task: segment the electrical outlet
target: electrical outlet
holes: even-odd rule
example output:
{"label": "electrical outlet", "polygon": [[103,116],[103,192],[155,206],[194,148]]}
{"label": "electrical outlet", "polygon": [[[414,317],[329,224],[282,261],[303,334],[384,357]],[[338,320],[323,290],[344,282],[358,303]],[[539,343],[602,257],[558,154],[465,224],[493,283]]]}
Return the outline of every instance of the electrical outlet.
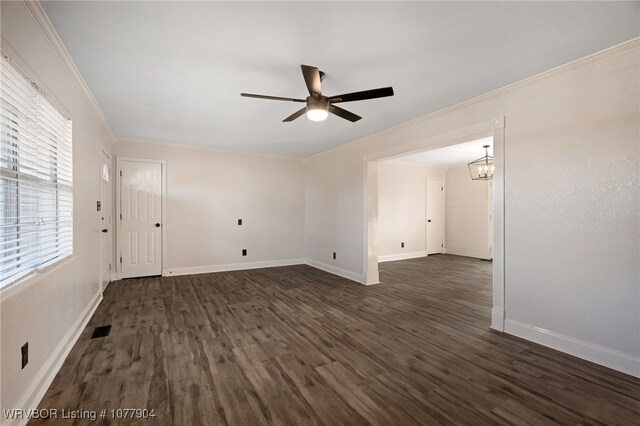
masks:
{"label": "electrical outlet", "polygon": [[405,247],[405,243],[403,242],[401,242],[401,248],[404,248]]}
{"label": "electrical outlet", "polygon": [[21,369],[24,369],[25,367],[28,363],[28,350],[29,344],[27,341],[21,348]]}
{"label": "electrical outlet", "polygon": [[242,249],[242,256],[247,256],[247,249]]}
{"label": "electrical outlet", "polygon": [[241,226],[242,224],[242,219],[238,219],[237,222],[238,226]]}
{"label": "electrical outlet", "polygon": [[336,253],[337,252],[333,252],[333,259],[336,259],[337,258]]}

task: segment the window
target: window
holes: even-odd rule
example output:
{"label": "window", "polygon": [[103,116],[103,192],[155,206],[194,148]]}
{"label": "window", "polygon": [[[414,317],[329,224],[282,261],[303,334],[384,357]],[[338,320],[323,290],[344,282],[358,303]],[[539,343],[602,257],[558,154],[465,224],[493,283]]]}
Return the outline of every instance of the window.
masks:
{"label": "window", "polygon": [[0,70],[0,101],[0,289],[31,272],[47,266],[72,254],[73,247],[72,194],[72,124],[40,92],[38,88],[27,79],[2,55]]}

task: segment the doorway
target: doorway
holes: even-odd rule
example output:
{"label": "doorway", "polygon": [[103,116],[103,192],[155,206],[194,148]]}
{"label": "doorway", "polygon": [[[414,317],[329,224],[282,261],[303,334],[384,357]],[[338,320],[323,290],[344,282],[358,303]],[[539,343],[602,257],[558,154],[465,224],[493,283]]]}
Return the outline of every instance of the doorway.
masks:
{"label": "doorway", "polygon": [[123,158],[117,158],[118,176],[118,234],[119,272],[121,278],[129,278],[162,275],[163,259],[163,232],[165,180],[164,173],[166,166],[164,161],[154,160]]}
{"label": "doorway", "polygon": [[[375,284],[379,282],[379,274],[378,265],[380,249],[378,221],[379,217],[378,204],[378,194],[380,162],[389,162],[409,155],[451,146],[483,138],[491,137],[493,141],[495,172],[493,180],[492,193],[493,206],[491,226],[493,230],[491,252],[493,258],[492,269],[492,289],[493,297],[491,321],[491,328],[504,332],[504,160],[505,120],[503,116],[491,120],[418,139],[401,141],[395,146],[368,154],[364,160],[365,193],[363,199],[366,220],[363,238],[363,284]],[[448,245],[445,241],[445,253]],[[489,198],[485,195],[485,201]],[[491,232],[487,228],[486,233]]]}
{"label": "doorway", "polygon": [[484,146],[493,144],[493,137],[486,137],[434,149],[427,150],[378,162],[378,262],[393,261],[446,253],[454,255],[490,260],[492,242],[491,215],[493,198],[490,189],[491,180],[474,179],[467,164],[477,159],[485,150]]}
{"label": "doorway", "polygon": [[101,173],[101,192],[99,209],[101,220],[101,280],[101,290],[104,291],[110,282],[113,268],[112,261],[112,242],[113,238],[112,223],[112,194],[111,190],[112,180],[112,174],[111,157],[103,150],[101,150],[100,175]]}

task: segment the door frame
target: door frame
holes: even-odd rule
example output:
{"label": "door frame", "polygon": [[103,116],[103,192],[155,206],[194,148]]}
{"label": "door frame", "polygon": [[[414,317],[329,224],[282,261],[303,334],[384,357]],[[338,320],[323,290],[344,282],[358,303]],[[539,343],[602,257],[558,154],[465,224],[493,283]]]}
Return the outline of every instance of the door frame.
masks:
{"label": "door frame", "polygon": [[[111,233],[110,238],[111,240],[109,258],[110,258],[111,268],[108,278],[109,283],[103,288],[103,282],[105,281],[103,275],[104,272],[102,262],[104,258],[103,247],[102,234],[100,231],[100,251],[101,255],[100,268],[100,286],[102,293],[106,289],[108,285],[114,278],[115,267],[114,269],[115,262],[113,258],[114,238],[114,223],[113,216],[114,218],[113,193],[114,187],[113,158],[111,154],[101,146],[99,155],[100,173],[100,191],[101,213],[103,212],[104,206],[104,201],[102,198],[102,187],[103,183],[102,174],[102,163],[103,155],[107,157],[109,161],[110,179],[108,183],[110,199],[111,228]],[[99,229],[102,230],[102,223],[100,223]]]}
{"label": "door frame", "polygon": [[117,250],[116,255],[116,267],[117,279],[122,279],[122,266],[120,260],[122,256],[122,248],[121,197],[121,165],[123,161],[161,164],[161,212],[162,216],[161,227],[161,275],[165,276],[166,255],[167,253],[165,231],[167,222],[166,207],[166,160],[151,159],[132,157],[116,156],[116,224],[116,246]]}
{"label": "door frame", "polygon": [[489,136],[493,136],[494,162],[495,166],[493,212],[494,225],[493,280],[493,300],[490,328],[504,333],[505,305],[505,208],[504,203],[505,181],[505,116],[499,116],[492,119],[423,138],[411,133],[406,141],[400,141],[393,147],[372,152],[363,156],[363,180],[364,184],[363,199],[364,216],[362,233],[363,237],[363,269],[362,274],[363,284],[367,285],[379,283],[378,254],[378,162],[432,149],[453,145]]}
{"label": "door frame", "polygon": [[493,211],[494,207],[494,186],[493,181],[488,181],[487,189],[488,205],[489,224],[488,228],[489,250],[490,260],[493,260],[494,244],[493,237],[494,239],[494,215]]}
{"label": "door frame", "polygon": [[[425,182],[425,221],[429,220],[427,215],[428,209],[428,195],[429,197],[428,185],[429,181],[436,181],[440,182],[442,190],[442,210],[441,212],[443,220],[442,229],[442,245],[440,253],[442,254],[446,253],[445,240],[445,228],[446,224],[445,205],[446,200],[445,195],[446,191],[444,191],[445,185],[445,179],[442,178],[426,177]],[[429,255],[428,244],[428,226],[425,222],[425,252],[427,256]]]}

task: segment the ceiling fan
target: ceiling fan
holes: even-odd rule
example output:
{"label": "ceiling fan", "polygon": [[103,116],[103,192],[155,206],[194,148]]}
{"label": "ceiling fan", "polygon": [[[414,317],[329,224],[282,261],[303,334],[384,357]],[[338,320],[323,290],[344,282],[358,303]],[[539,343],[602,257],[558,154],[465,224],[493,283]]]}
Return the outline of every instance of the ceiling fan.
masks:
{"label": "ceiling fan", "polygon": [[284,119],[283,122],[291,122],[306,113],[307,117],[313,121],[322,121],[326,119],[329,112],[351,122],[355,122],[363,118],[335,105],[337,103],[357,101],[392,96],[394,95],[393,88],[388,87],[350,93],[334,96],[325,96],[322,94],[321,83],[324,78],[324,73],[316,67],[305,65],[301,65],[302,73],[310,95],[305,99],[300,99],[262,95],[246,93],[241,93],[241,96],[263,99],[306,103],[306,106]]}

